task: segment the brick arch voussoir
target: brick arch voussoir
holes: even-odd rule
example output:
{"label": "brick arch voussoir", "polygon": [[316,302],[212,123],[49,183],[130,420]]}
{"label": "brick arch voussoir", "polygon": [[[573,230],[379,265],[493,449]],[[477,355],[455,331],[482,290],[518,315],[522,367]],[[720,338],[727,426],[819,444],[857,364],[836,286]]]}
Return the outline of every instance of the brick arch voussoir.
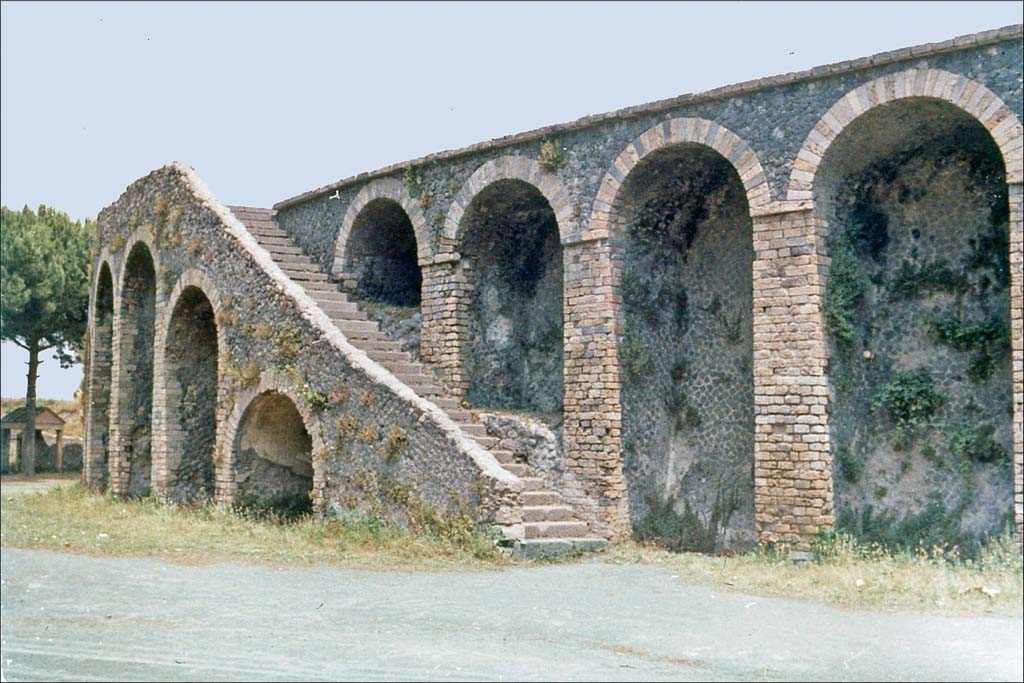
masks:
{"label": "brick arch voussoir", "polygon": [[352,228],[359,216],[370,202],[380,199],[388,199],[400,205],[407,215],[412,225],[417,245],[417,259],[420,264],[429,263],[431,255],[429,232],[429,227],[418,199],[412,197],[405,182],[395,177],[375,179],[363,187],[349,205],[343,218],[336,241],[332,274],[338,276],[344,271]]}
{"label": "brick arch voussoir", "polygon": [[586,240],[608,237],[612,232],[613,217],[621,188],[630,173],[643,158],[659,149],[680,144],[693,144],[705,146],[719,153],[735,168],[744,187],[749,207],[752,212],[771,204],[770,190],[762,164],[750,144],[726,127],[707,119],[692,117],[669,119],[647,129],[622,150],[605,173],[593,203],[589,228],[581,239]]}
{"label": "brick arch voussoir", "polygon": [[907,69],[869,81],[846,93],[822,116],[808,135],[794,161],[787,191],[787,201],[813,200],[815,178],[828,149],[843,130],[863,114],[879,106],[904,99],[923,98],[945,101],[955,106],[974,118],[988,130],[1003,156],[1007,184],[1024,182],[1024,130],[1020,121],[1001,99],[978,81],[942,69]]}
{"label": "brick arch voussoir", "polygon": [[523,155],[506,155],[486,162],[479,167],[461,187],[452,204],[446,217],[443,234],[448,249],[457,251],[463,237],[462,217],[475,197],[483,190],[495,182],[502,180],[520,180],[533,186],[545,197],[555,215],[559,230],[560,240],[563,244],[571,242],[578,233],[577,222],[568,191],[556,175],[548,172],[536,161]]}

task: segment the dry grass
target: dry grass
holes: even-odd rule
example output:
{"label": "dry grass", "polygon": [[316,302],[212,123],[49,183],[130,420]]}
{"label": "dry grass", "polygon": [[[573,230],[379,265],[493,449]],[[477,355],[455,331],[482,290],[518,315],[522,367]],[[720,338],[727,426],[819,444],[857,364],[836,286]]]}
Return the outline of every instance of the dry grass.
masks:
{"label": "dry grass", "polygon": [[463,534],[453,539],[388,527],[370,518],[320,521],[307,518],[288,524],[215,506],[187,507],[161,504],[152,499],[121,500],[87,492],[78,482],[39,493],[3,495],[0,519],[0,542],[3,546],[48,549],[96,555],[154,556],[182,563],[229,561],[309,565],[328,565],[364,569],[447,571],[451,570],[494,569],[508,563],[482,534]]}
{"label": "dry grass", "polygon": [[817,561],[795,564],[782,556],[763,551],[731,556],[710,556],[692,553],[676,553],[631,543],[614,546],[606,560],[618,564],[646,564],[666,568],[684,584],[714,587],[724,591],[820,601],[842,608],[951,614],[984,614],[1016,617],[1024,613],[1024,579],[1020,549],[1015,540],[1007,536],[991,543],[976,561],[951,558],[939,548],[925,554],[895,553],[861,546],[847,538],[841,537],[820,548]]}

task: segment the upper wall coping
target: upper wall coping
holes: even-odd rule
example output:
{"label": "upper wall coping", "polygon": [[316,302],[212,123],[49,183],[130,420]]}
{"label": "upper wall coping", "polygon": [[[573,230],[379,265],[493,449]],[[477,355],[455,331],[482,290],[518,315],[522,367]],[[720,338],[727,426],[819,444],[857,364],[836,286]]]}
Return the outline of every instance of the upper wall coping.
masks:
{"label": "upper wall coping", "polygon": [[1015,24],[1004,27],[956,37],[942,42],[923,44],[794,72],[752,80],[725,86],[698,93],[691,93],[599,114],[585,116],[567,123],[556,124],[494,139],[460,148],[433,153],[416,159],[392,164],[376,170],[358,174],[300,194],[274,204],[274,210],[285,208],[358,182],[369,180],[411,167],[532,141],[554,134],[586,128],[609,120],[631,118],[672,109],[681,106],[733,97],[770,88],[839,75],[884,65],[923,58],[969,48],[987,45],[1024,37],[1024,24]]}

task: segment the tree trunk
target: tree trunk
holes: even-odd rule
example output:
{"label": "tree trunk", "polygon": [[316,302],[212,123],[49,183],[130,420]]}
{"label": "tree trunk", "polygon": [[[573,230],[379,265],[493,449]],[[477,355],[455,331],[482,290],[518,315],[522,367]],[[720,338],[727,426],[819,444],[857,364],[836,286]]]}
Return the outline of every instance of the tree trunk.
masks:
{"label": "tree trunk", "polygon": [[29,345],[29,355],[27,379],[25,427],[23,441],[23,449],[21,457],[21,474],[28,476],[35,474],[36,419],[36,386],[39,362],[39,340],[32,340]]}

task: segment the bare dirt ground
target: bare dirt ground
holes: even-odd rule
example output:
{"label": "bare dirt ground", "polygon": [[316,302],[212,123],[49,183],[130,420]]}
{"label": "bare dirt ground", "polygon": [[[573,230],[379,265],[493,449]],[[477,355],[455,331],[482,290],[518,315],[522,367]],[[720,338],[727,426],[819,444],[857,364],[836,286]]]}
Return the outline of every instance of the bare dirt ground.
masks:
{"label": "bare dirt ground", "polygon": [[71,484],[82,479],[80,473],[50,474],[40,474],[29,477],[15,474],[0,476],[0,495],[18,495],[45,491],[63,485]]}
{"label": "bare dirt ground", "polygon": [[186,567],[154,559],[113,558],[2,548],[0,662],[6,680],[324,680],[328,679],[399,680],[1021,680],[1024,675],[1022,619],[967,618],[843,611],[814,603],[749,596],[684,585],[667,570],[641,566],[614,566],[600,561],[486,572],[415,573],[219,564]]}

